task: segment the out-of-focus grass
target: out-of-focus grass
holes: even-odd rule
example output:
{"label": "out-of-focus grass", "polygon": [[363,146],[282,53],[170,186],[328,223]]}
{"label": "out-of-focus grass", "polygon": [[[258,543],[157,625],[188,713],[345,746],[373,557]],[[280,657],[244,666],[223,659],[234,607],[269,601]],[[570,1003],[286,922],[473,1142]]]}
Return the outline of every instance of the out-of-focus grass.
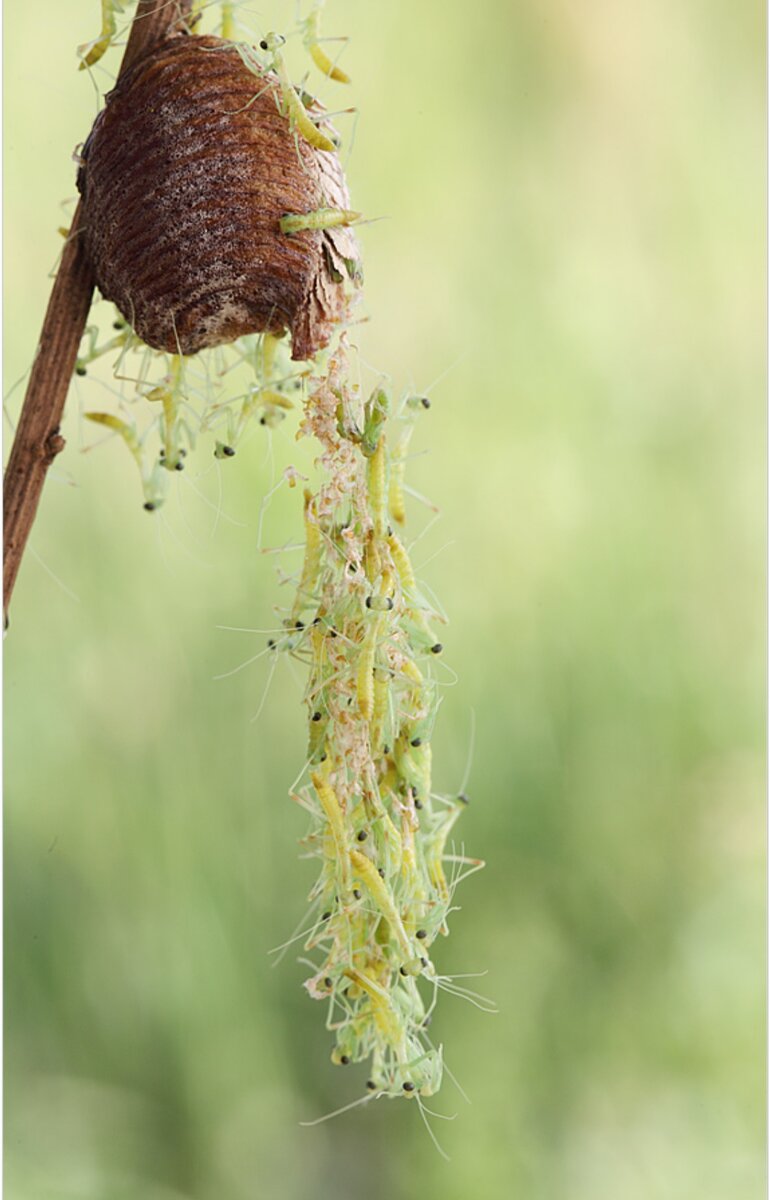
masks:
{"label": "out-of-focus grass", "polygon": [[[412,1105],[379,1104],[309,1130],[298,1125],[358,1094],[364,1075],[332,1068],[321,1010],[304,996],[292,953],[273,971],[265,952],[292,932],[312,877],[295,844],[305,826],[284,795],[304,758],[299,679],[279,670],[259,721],[250,723],[265,689],[265,662],[219,683],[212,678],[256,651],[263,639],[218,631],[218,624],[266,626],[280,593],[270,559],[255,552],[258,505],[279,470],[298,455],[290,431],[251,445],[221,472],[223,519],[184,481],[164,516],[147,518],[127,456],[114,443],[83,457],[78,405],[99,394],[91,379],[72,392],[66,450],[51,476],[14,600],[6,657],[6,1187],[11,1200],[138,1198],[506,1197],[540,1200],[754,1200],[763,1194],[763,882],[764,6],[746,5],[483,0],[475,6],[332,1],[326,30],[353,35],[348,61],[360,114],[349,170],[355,206],[390,219],[364,228],[369,323],[358,331],[362,359],[421,389],[446,371],[420,432],[411,480],[444,514],[415,557],[451,615],[446,657],[460,677],[441,708],[435,758],[439,788],[459,786],[475,711],[477,734],[462,838],[489,868],[464,886],[442,967],[490,973],[479,985],[500,1003],[494,1018],[445,998],[435,1028],[472,1107],[446,1086],[441,1109],[462,1115],[439,1130],[452,1166],[436,1156]],[[58,200],[74,192],[70,149],[85,136],[98,102],[73,53],[98,27],[96,3],[9,5],[6,17],[6,372],[9,385],[30,365],[57,249]],[[270,542],[299,536],[299,500],[286,492],[268,510]],[[248,16],[261,31],[289,22],[291,5]],[[207,448],[196,486],[218,504]]]}

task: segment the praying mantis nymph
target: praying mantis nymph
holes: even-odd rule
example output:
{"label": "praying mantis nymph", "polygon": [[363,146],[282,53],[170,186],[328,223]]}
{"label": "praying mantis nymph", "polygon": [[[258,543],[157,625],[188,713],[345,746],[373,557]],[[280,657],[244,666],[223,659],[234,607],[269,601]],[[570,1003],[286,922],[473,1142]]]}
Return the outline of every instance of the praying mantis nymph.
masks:
{"label": "praying mantis nymph", "polygon": [[262,384],[266,383],[272,379],[276,363],[276,358],[281,338],[269,333],[263,333],[259,340],[255,356],[257,369],[261,376]]}
{"label": "praying mantis nymph", "polygon": [[98,39],[84,44],[78,47],[78,53],[81,57],[80,70],[86,69],[96,64],[109,48],[117,31],[117,14],[123,13],[126,0],[101,0],[102,26]]}
{"label": "praying mantis nymph", "polygon": [[145,498],[144,509],[151,512],[156,510],[164,502],[154,486],[155,481],[154,474],[147,476],[142,455],[141,444],[137,435],[135,428],[113,414],[102,412],[87,412],[83,415],[90,421],[108,428],[120,436],[128,448],[138,467],[142,481]]}
{"label": "praying mantis nymph", "polygon": [[[269,32],[259,43],[260,49],[269,53],[271,57],[268,69],[272,69],[278,77],[280,83],[282,99],[285,111],[292,125],[314,148],[328,152],[334,152],[336,148],[333,141],[327,136],[313,123],[289,78],[280,48],[285,42],[284,36]],[[242,52],[242,61],[256,74],[262,73],[254,70]]]}
{"label": "praying mantis nymph", "polygon": [[163,446],[163,466],[168,470],[182,470],[184,465],[183,460],[185,453],[178,444],[177,419],[179,404],[179,387],[183,371],[183,361],[180,355],[174,355],[172,361],[172,369],[167,382],[152,389],[145,397],[151,402],[161,402],[163,410],[162,426]]}
{"label": "praying mantis nymph", "polygon": [[404,491],[405,457],[404,459],[405,445],[409,438],[403,437],[399,443],[391,468],[389,486],[389,509],[392,519],[398,524],[403,525],[406,520],[406,509]]}
{"label": "praying mantis nymph", "polygon": [[282,338],[265,332],[260,338],[253,356],[255,372],[260,382],[250,388],[242,404],[240,413],[235,424],[228,418],[229,445],[234,446],[240,439],[247,424],[258,408],[263,410],[259,420],[260,424],[272,428],[276,427],[284,417],[286,413],[294,408],[294,402],[280,390],[281,382],[273,383],[276,363],[276,354]]}
{"label": "praying mantis nymph", "polygon": [[328,782],[327,777],[319,772],[312,772],[311,781],[330,827],[335,845],[337,861],[339,865],[343,886],[347,887],[349,876],[349,866],[347,846],[347,840],[343,815],[335,792]]}
{"label": "praying mantis nymph", "polygon": [[[401,1082],[401,1089],[407,1096],[418,1095],[429,1097],[435,1094],[440,1088],[443,1072],[443,1065],[442,1046],[428,1050],[421,1053],[404,1064],[402,1070],[408,1071],[410,1078]],[[412,1038],[412,1043],[415,1048],[422,1051],[422,1045]],[[420,1066],[421,1070],[414,1070]],[[406,1086],[411,1083],[411,1087]]]}
{"label": "praying mantis nymph", "polygon": [[397,524],[402,525],[406,522],[406,509],[404,491],[404,480],[406,464],[406,457],[412,434],[412,427],[410,426],[401,437],[396,447],[391,466],[389,488],[389,505],[390,515]]}
{"label": "praying mantis nymph", "polygon": [[399,580],[402,590],[408,598],[412,600],[416,587],[416,581],[413,569],[407,551],[395,533],[389,533],[387,537],[387,543]]}
{"label": "praying mantis nymph", "polygon": [[364,991],[370,1000],[373,1015],[380,1032],[388,1043],[396,1046],[404,1037],[403,1024],[397,1012],[394,1008],[388,992],[374,980],[356,968],[352,967],[344,969],[343,974]]}
{"label": "praying mantis nymph", "polygon": [[406,961],[411,961],[414,956],[414,951],[405,930],[391,893],[387,885],[378,872],[374,864],[369,857],[360,851],[354,849],[349,852],[351,863],[355,873],[361,879],[374,901],[389,924],[400,949]]}
{"label": "praying mantis nymph", "polygon": [[425,396],[408,396],[404,406],[407,410],[407,425],[396,446],[391,464],[389,491],[389,503],[390,515],[397,524],[404,525],[406,518],[406,511],[404,493],[404,482],[407,454],[413,431],[415,419],[420,408],[426,409],[430,408],[430,400]]}
{"label": "praying mantis nymph", "polygon": [[304,497],[305,552],[302,571],[290,617],[290,625],[296,625],[303,607],[313,596],[321,566],[323,546],[322,534],[314,513],[312,493],[305,488]]}
{"label": "praying mantis nymph", "polygon": [[462,801],[456,807],[451,808],[440,818],[432,835],[426,844],[426,863],[431,881],[442,901],[446,902],[449,898],[449,891],[442,864],[447,840],[451,830],[462,810]]}
{"label": "praying mantis nymph", "polygon": [[356,688],[359,711],[367,722],[371,721],[374,711],[374,668],[377,645],[383,631],[386,615],[382,611],[372,622],[363,642],[360,653],[356,679]]}
{"label": "praying mantis nymph", "polygon": [[[402,849],[401,872],[405,885],[404,895],[408,895],[410,910],[424,901],[426,890],[422,880],[421,869],[418,865],[415,838],[415,826],[412,822],[408,813],[402,813],[401,829],[401,839]],[[415,916],[411,913],[403,919],[405,926],[412,934],[416,933],[415,927],[417,923]]]}
{"label": "praying mantis nymph", "polygon": [[407,551],[396,534],[390,531],[387,536],[387,543],[399,580],[403,596],[409,607],[409,617],[418,633],[421,642],[426,644],[431,653],[436,655],[442,652],[443,648],[420,606],[421,598],[417,590],[415,575]]}
{"label": "praying mantis nymph", "polygon": [[[350,84],[352,79],[330,59],[320,45],[320,15],[322,4],[316,3],[308,16],[301,24],[303,35],[303,43],[319,70],[327,77],[341,83]],[[347,39],[333,39],[347,41]]]}
{"label": "praying mantis nymph", "polygon": [[307,230],[316,231],[342,226],[349,226],[361,219],[362,214],[356,211],[331,208],[320,208],[304,214],[285,214],[279,221],[280,231],[285,234],[293,234]]}

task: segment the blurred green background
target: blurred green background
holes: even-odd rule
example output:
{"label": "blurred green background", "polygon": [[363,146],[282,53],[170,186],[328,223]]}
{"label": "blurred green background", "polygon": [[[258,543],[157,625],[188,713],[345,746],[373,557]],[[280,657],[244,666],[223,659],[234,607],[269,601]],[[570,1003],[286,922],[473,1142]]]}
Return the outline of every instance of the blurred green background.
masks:
{"label": "blurred green background", "polygon": [[[273,971],[265,952],[292,932],[314,875],[295,845],[306,824],[285,796],[305,753],[300,673],[279,669],[259,721],[251,722],[267,683],[264,660],[223,682],[212,678],[256,652],[262,639],[218,631],[217,625],[267,626],[280,593],[271,559],[256,552],[261,498],[298,451],[288,427],[213,470],[209,443],[157,518],[144,514],[134,464],[116,442],[85,456],[77,401],[98,405],[99,381],[79,381],[13,602],[5,665],[6,1193],[10,1200],[188,1200],[525,1197],[529,1200],[755,1200],[764,1194],[764,871],[765,11],[757,1],[480,0],[476,3],[328,0],[325,31],[353,37],[345,58],[360,114],[348,173],[355,207],[389,219],[363,228],[370,322],[356,332],[363,360],[420,390],[445,373],[421,427],[410,481],[443,510],[415,560],[451,615],[446,656],[460,678],[442,706],[435,745],[436,786],[457,789],[466,764],[472,711],[478,728],[461,838],[489,867],[467,883],[439,965],[447,971],[489,970],[480,987],[499,1002],[497,1017],[444,997],[434,1028],[471,1107],[446,1083],[437,1106],[458,1119],[437,1129],[452,1164],[436,1155],[413,1105],[381,1102],[309,1130],[298,1125],[359,1095],[366,1070],[333,1068],[321,1008],[306,997],[292,953]],[[74,195],[73,147],[85,137],[100,101],[74,50],[98,31],[97,0],[5,5],[6,389],[30,366],[59,248],[60,200]],[[268,543],[300,536],[300,497],[284,489],[267,512]],[[243,13],[258,32],[292,25],[289,0]],[[330,85],[321,88],[332,108],[351,101]]]}

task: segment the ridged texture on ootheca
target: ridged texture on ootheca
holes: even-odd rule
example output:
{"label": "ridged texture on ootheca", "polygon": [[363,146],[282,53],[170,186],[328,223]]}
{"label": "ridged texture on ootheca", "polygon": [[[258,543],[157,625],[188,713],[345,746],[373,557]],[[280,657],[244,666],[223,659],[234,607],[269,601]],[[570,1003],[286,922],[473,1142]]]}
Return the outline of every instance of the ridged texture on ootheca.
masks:
{"label": "ridged texture on ootheca", "polygon": [[217,38],[178,36],[162,44],[135,66],[109,95],[86,144],[78,184],[84,199],[86,245],[102,295],[113,301],[146,344],[163,351],[190,354],[252,332],[291,330],[293,358],[305,359],[324,346],[346,311],[346,284],[360,255],[350,228],[283,235],[279,228],[280,216],[324,207],[349,208],[349,198],[337,154],[314,149],[291,126],[279,109],[280,89],[274,75],[254,76],[231,46]]}

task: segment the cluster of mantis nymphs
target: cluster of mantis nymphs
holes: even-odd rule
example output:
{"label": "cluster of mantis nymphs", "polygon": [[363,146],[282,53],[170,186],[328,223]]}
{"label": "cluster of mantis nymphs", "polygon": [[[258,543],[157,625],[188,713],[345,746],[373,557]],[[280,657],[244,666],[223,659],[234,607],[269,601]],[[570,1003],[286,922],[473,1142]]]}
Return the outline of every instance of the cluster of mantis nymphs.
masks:
{"label": "cluster of mantis nymphs", "polygon": [[[95,66],[120,34],[118,20],[131,5],[131,0],[100,0],[102,24],[98,37],[78,47],[81,70]],[[323,47],[320,35],[320,21],[324,0],[316,0],[307,16],[297,22],[304,44],[317,68],[326,76],[339,82],[350,83],[349,77],[329,56]],[[220,37],[238,43],[239,23],[237,19],[238,1],[234,0],[194,0],[191,10],[191,24],[195,23],[206,9],[215,8],[220,12]],[[338,42],[347,40],[338,38],[333,40]]]}
{"label": "cluster of mantis nymphs", "polygon": [[[146,346],[117,313],[112,336],[101,342],[98,325],[89,326],[75,368],[76,376],[85,377],[92,362],[106,354],[117,354],[112,383],[106,385],[118,402],[120,413],[85,410],[85,418],[121,437],[139,468],[145,510],[151,512],[161,507],[168,493],[169,473],[184,471],[188,452],[195,449],[201,436],[214,435],[214,458],[222,460],[234,457],[240,443],[256,424],[273,429],[298,405],[310,370],[288,364],[279,339],[267,334],[246,336],[229,345],[208,350],[189,358],[161,353]],[[129,385],[134,395],[126,401],[125,385]],[[241,386],[229,386],[236,378]]]}
{"label": "cluster of mantis nymphs", "polygon": [[[306,702],[309,736],[305,766],[290,795],[311,818],[303,849],[321,865],[302,936],[309,996],[325,1003],[335,1064],[369,1062],[366,1096],[430,1097],[442,1079],[442,1050],[427,1033],[439,988],[486,1003],[435,970],[431,954],[437,938],[446,934],[457,882],[483,865],[455,848],[452,831],[468,800],[464,794],[440,795],[433,789],[431,742],[439,701],[443,617],[419,588],[408,550],[404,476],[414,424],[430,405],[428,397],[408,394],[395,403],[386,387],[378,385],[367,396],[351,381],[349,333],[342,329],[332,350],[310,364],[291,364],[284,339],[259,334],[190,359],[162,356],[137,343],[132,331],[120,322],[102,347],[91,330],[76,370],[84,375],[91,360],[106,350],[132,356],[134,389],[156,412],[143,435],[125,417],[96,411],[84,415],[123,437],[140,468],[146,509],[162,503],[169,472],[181,470],[198,434],[213,431],[215,457],[229,459],[256,422],[271,429],[302,402],[304,411],[299,433],[318,439],[323,481],[316,491],[304,491],[304,554],[293,597],[267,647],[274,656],[287,655],[307,666]],[[231,370],[246,367],[251,382],[235,397],[210,401]],[[332,66],[317,43],[317,7],[304,27],[313,60],[333,79]],[[291,467],[286,475],[293,487],[300,476]],[[149,378],[160,363],[163,377]],[[231,6],[224,5],[226,32]]]}
{"label": "cluster of mantis nymphs", "polygon": [[[405,518],[403,475],[414,421],[429,401],[424,397],[406,396],[391,421],[389,393],[378,386],[363,403],[350,383],[343,343],[322,377],[312,380],[302,430],[319,440],[327,479],[315,495],[305,491],[305,554],[284,645],[303,652],[310,668],[306,696],[309,726],[307,781],[292,794],[312,817],[305,848],[321,861],[321,874],[310,896],[316,917],[305,946],[313,972],[305,986],[311,995],[328,1003],[328,1026],[335,1034],[334,1061],[341,1064],[372,1059],[367,1087],[373,1094],[430,1096],[439,1088],[443,1056],[427,1033],[439,985],[459,991],[453,982],[436,974],[430,951],[437,936],[445,933],[458,877],[482,865],[453,851],[449,836],[468,798],[435,794],[431,778],[431,739],[439,700],[435,669],[443,648],[434,624],[440,618],[419,589],[401,531]],[[430,983],[427,1002],[418,985],[420,977]]]}

